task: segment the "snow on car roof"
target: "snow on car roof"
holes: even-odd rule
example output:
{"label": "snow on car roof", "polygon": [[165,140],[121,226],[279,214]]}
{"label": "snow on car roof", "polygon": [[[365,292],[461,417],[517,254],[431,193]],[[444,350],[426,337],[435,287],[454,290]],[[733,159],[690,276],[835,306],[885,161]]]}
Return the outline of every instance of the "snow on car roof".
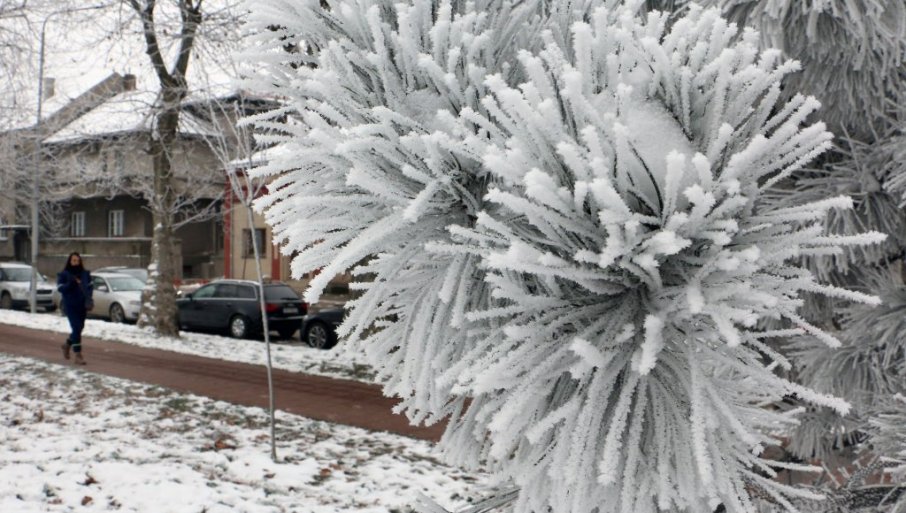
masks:
{"label": "snow on car roof", "polygon": [[15,268],[31,268],[31,266],[27,264],[11,262],[0,262],[0,267]]}
{"label": "snow on car roof", "polygon": [[109,278],[135,278],[132,276],[124,273],[108,271],[98,271],[92,273],[92,276],[98,277]]}

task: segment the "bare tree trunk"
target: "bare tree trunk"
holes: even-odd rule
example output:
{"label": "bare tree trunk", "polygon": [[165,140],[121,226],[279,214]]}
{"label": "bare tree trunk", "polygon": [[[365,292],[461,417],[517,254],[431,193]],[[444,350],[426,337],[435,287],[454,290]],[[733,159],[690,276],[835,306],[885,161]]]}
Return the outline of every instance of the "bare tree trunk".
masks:
{"label": "bare tree trunk", "polygon": [[164,90],[162,94],[161,111],[158,120],[157,133],[152,136],[151,147],[154,177],[151,203],[154,226],[152,244],[152,259],[155,271],[152,275],[153,289],[144,291],[143,313],[140,317],[143,325],[150,325],[161,335],[174,336],[178,335],[178,327],[176,323],[176,293],[174,282],[178,274],[175,268],[174,249],[173,208],[174,202],[173,181],[171,161],[171,150],[177,138],[178,116],[179,103],[183,96],[177,91]]}
{"label": "bare tree trunk", "polygon": [[168,69],[158,41],[154,17],[157,0],[129,0],[130,4],[141,19],[146,46],[146,52],[152,63],[161,88],[155,127],[152,129],[150,151],[153,161],[154,183],[150,203],[154,221],[152,259],[152,276],[144,294],[140,324],[152,326],[160,335],[177,336],[175,279],[178,275],[174,253],[175,247],[174,222],[177,200],[173,184],[172,155],[178,141],[178,130],[181,104],[188,92],[186,74],[198,27],[202,20],[201,11],[202,0],[179,0],[181,27],[179,52],[172,68]]}

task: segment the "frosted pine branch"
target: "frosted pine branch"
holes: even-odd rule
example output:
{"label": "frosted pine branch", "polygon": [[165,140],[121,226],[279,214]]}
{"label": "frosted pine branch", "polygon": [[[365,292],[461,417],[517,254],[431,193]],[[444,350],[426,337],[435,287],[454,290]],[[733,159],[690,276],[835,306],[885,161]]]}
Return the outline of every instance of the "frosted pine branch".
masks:
{"label": "frosted pine branch", "polygon": [[[707,511],[722,503],[729,511],[752,511],[751,487],[759,488],[783,505],[800,493],[766,479],[754,479],[750,469],[772,468],[759,454],[795,419],[758,407],[787,395],[846,414],[847,403],[786,381],[772,372],[771,353],[755,342],[765,321],[778,321],[816,336],[833,348],[841,343],[799,315],[803,293],[817,293],[874,305],[877,297],[819,284],[798,262],[801,256],[881,243],[885,235],[827,236],[821,222],[833,212],[852,208],[852,202],[842,197],[784,209],[762,199],[763,192],[828,148],[830,137],[821,124],[803,125],[818,103],[805,96],[775,110],[777,81],[796,67],[757,51],[748,37],[731,44],[735,30],[712,11],[693,7],[666,32],[664,19],[653,13],[645,23],[632,24],[627,10],[597,11],[590,24],[575,23],[571,49],[551,43],[538,54],[520,53],[520,62],[534,80],[514,86],[495,76],[485,82],[494,95],[483,102],[490,115],[477,122],[473,114],[462,121],[467,145],[499,180],[485,198],[498,206],[479,218],[473,235],[454,237],[483,258],[497,303],[488,318],[492,334],[479,338],[468,367],[458,363],[458,381],[475,395],[474,414],[451,429],[491,436],[474,440],[524,491],[518,510],[643,511],[674,508]],[[492,136],[481,127],[500,126],[503,132]]]}
{"label": "frosted pine branch", "polygon": [[[848,198],[822,198],[781,206],[764,198],[830,145],[830,135],[820,123],[807,124],[819,103],[801,94],[780,105],[781,80],[799,66],[756,48],[758,35],[728,23],[715,11],[692,7],[671,21],[659,12],[638,17],[641,2],[379,1],[304,2],[273,0],[254,10],[251,41],[270,64],[250,85],[283,97],[290,107],[257,121],[287,150],[285,158],[255,172],[277,184],[257,205],[294,258],[294,274],[323,269],[305,296],[314,302],[331,276],[351,268],[360,278],[362,295],[350,304],[341,333],[375,365],[386,392],[403,399],[399,407],[415,423],[450,418],[441,446],[448,460],[469,467],[484,465],[502,481],[518,485],[515,512],[640,513],[668,510],[754,512],[754,492],[785,505],[815,494],[773,482],[774,465],[762,452],[797,425],[796,415],[765,407],[788,395],[845,414],[848,403],[777,376],[773,369],[791,364],[763,339],[814,336],[833,348],[840,343],[800,314],[805,292],[874,304],[872,296],[822,284],[799,263],[804,255],[831,255],[880,241],[874,233],[829,238],[823,224],[830,214],[853,208]],[[312,67],[298,65],[302,57],[284,51],[288,41],[299,45]],[[298,113],[281,127],[286,112]]]}

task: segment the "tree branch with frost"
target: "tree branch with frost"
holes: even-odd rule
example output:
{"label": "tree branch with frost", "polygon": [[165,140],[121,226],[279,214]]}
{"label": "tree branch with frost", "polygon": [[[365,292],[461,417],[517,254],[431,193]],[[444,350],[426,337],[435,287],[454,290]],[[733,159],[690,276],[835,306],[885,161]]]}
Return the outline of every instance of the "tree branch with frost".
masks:
{"label": "tree branch with frost", "polygon": [[[281,126],[286,157],[255,173],[280,185],[255,204],[296,257],[293,273],[324,267],[325,273],[306,294],[313,300],[328,277],[351,267],[374,280],[359,285],[363,295],[351,304],[342,330],[376,368],[387,393],[401,397],[400,407],[414,423],[449,418],[441,447],[447,460],[473,468],[482,464],[519,489],[513,511],[599,512],[712,511],[719,506],[736,513],[756,511],[757,494],[792,510],[792,501],[817,495],[770,479],[789,463],[772,460],[762,452],[796,427],[798,411],[782,412],[765,407],[790,395],[843,414],[850,404],[775,374],[790,362],[762,339],[812,333],[833,348],[840,342],[798,313],[805,293],[826,293],[849,300],[875,302],[874,298],[823,285],[799,262],[803,254],[830,254],[880,241],[882,234],[829,238],[820,223],[833,211],[852,208],[848,200],[829,200],[782,210],[764,199],[769,191],[829,147],[831,137],[822,123],[806,123],[819,104],[802,95],[780,103],[781,81],[799,66],[756,48],[757,35],[728,24],[717,12],[692,6],[674,19],[658,13],[637,17],[640,2],[581,2],[564,9],[542,2],[378,2],[365,12],[341,1],[325,13],[316,2],[276,1],[253,12],[254,43],[268,67],[250,83],[287,100],[287,109],[257,122]],[[282,49],[283,41],[263,29],[275,25],[311,40],[317,67],[302,69]],[[279,120],[289,110],[299,126]]]}

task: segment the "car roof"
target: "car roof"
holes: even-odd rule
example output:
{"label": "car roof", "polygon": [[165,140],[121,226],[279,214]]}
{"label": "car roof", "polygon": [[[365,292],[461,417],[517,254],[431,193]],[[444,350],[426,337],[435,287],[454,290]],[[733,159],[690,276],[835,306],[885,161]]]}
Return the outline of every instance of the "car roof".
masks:
{"label": "car roof", "polygon": [[12,262],[0,262],[0,267],[15,268],[31,268],[31,266],[27,264]]}
{"label": "car roof", "polygon": [[[228,279],[220,279],[216,280],[212,280],[209,284],[240,284],[257,286],[259,282],[252,280]],[[271,282],[263,284],[265,287],[276,286],[289,286],[285,283],[281,282]]]}
{"label": "car roof", "polygon": [[133,276],[123,273],[114,272],[106,271],[99,271],[92,273],[92,276],[98,277],[109,278],[134,278]]}

